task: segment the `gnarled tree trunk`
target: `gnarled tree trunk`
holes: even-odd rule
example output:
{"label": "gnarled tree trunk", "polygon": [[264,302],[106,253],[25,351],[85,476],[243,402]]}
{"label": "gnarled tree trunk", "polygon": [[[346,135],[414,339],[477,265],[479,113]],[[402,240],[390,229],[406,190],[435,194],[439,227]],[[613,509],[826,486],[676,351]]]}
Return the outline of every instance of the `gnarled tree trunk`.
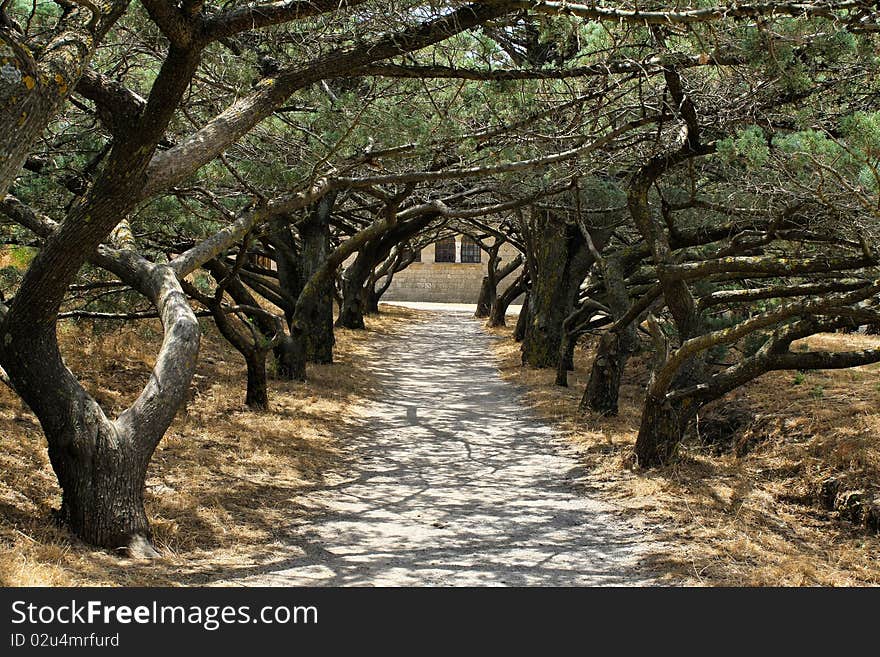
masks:
{"label": "gnarled tree trunk", "polygon": [[578,335],[564,332],[560,346],[560,354],[557,360],[557,370],[555,384],[563,387],[568,387],[568,372],[574,370],[574,353],[577,343]]}
{"label": "gnarled tree trunk", "polygon": [[379,307],[379,303],[384,290],[377,291],[374,287],[368,286],[365,290],[364,312],[368,315],[372,315],[379,314],[380,310]]}
{"label": "gnarled tree trunk", "polygon": [[616,324],[601,337],[597,346],[587,386],[580,404],[581,411],[588,409],[603,415],[613,416],[618,414],[619,393],[626,365],[631,354],[638,350],[638,339],[636,325],[640,307],[631,306],[621,262],[615,258],[602,258],[599,264],[606,292],[607,304],[620,325]]}
{"label": "gnarled tree trunk", "polygon": [[[185,399],[195,366],[199,343],[199,327],[171,267],[152,264],[128,250],[102,258],[99,247],[115,227],[144,196],[146,168],[198,64],[199,50],[171,46],[142,115],[134,118],[127,134],[118,137],[95,183],[72,206],[64,222],[50,229],[42,248],[31,263],[0,326],[0,362],[15,390],[38,418],[44,431],[63,492],[62,516],[84,541],[110,548],[149,546],[150,535],[143,506],[143,480],[150,457]],[[151,377],[135,403],[114,421],[110,421],[67,368],[58,349],[56,326],[59,309],[69,286],[88,257],[138,289],[157,306],[166,335]]]}
{"label": "gnarled tree trunk", "polygon": [[499,252],[501,246],[506,240],[503,238],[496,238],[493,244],[486,249],[488,257],[487,268],[487,273],[482,279],[475,310],[474,318],[485,318],[489,316],[492,304],[497,295]]}
{"label": "gnarled tree trunk", "polygon": [[256,410],[263,410],[267,409],[269,404],[268,393],[268,387],[266,365],[266,351],[260,350],[254,350],[254,352],[245,356],[247,369],[246,405],[250,408]]}
{"label": "gnarled tree trunk", "polygon": [[[527,288],[528,278],[527,274],[524,270],[516,280],[501,294],[496,296],[493,301],[490,310],[489,318],[486,324],[490,327],[495,327],[506,326],[506,313],[511,303],[518,297],[526,292]],[[522,311],[527,310],[524,304]]]}
{"label": "gnarled tree trunk", "polygon": [[296,332],[295,323],[291,323],[291,334],[282,336],[275,348],[277,373],[280,378],[295,381],[306,381],[306,366],[307,362],[304,341],[298,338],[302,333],[301,329]]}
{"label": "gnarled tree trunk", "polygon": [[636,459],[639,466],[649,468],[668,464],[672,461],[683,438],[688,422],[693,418],[695,409],[687,399],[684,403],[670,401],[664,398],[658,398],[648,393],[645,398],[635,450]]}
{"label": "gnarled tree trunk", "polygon": [[617,415],[618,411],[619,392],[625,367],[629,353],[623,346],[620,334],[615,331],[607,331],[600,339],[596,351],[587,386],[580,404],[582,410],[588,409],[601,414],[611,416]]}
{"label": "gnarled tree trunk", "polygon": [[[332,363],[335,340],[333,329],[333,279],[322,279],[320,287],[310,297],[310,303],[301,316],[305,354],[307,362],[324,363]],[[306,221],[299,224],[299,230],[302,241],[302,261],[303,279],[308,280],[323,267],[331,252],[329,218],[337,194],[330,192],[318,202]]]}
{"label": "gnarled tree trunk", "polygon": [[[482,279],[474,316],[476,318],[485,318],[489,316],[493,302],[497,295],[496,291],[497,285],[493,275],[485,275]],[[490,260],[490,267],[492,266]]]}
{"label": "gnarled tree trunk", "polygon": [[360,251],[351,265],[345,269],[342,279],[342,292],[343,300],[336,323],[337,327],[352,329],[365,329],[364,314],[367,303],[365,287],[379,256],[376,245],[368,244]]}
{"label": "gnarled tree trunk", "polygon": [[159,311],[166,335],[149,381],[133,405],[112,422],[64,364],[58,348],[54,322],[35,323],[14,312],[14,305],[1,326],[8,348],[0,351],[0,361],[16,391],[36,414],[46,435],[50,459],[62,490],[61,519],[85,542],[112,549],[127,549],[144,556],[155,554],[150,544],[151,534],[143,503],[144,482],[150,458],[186,396],[199,350],[199,326],[170,266],[155,265],[128,251],[106,256],[111,250],[104,249],[96,259],[97,264],[108,268],[151,299]]}
{"label": "gnarled tree trunk", "polygon": [[[561,349],[564,333],[563,323],[574,309],[580,286],[593,264],[594,259],[579,228],[543,212],[536,222],[536,235],[534,241],[534,268],[528,316],[522,348],[522,361],[524,365],[540,368],[556,367],[561,354],[565,357]],[[601,235],[597,233],[593,239],[598,248],[602,249],[608,233],[603,231]]]}

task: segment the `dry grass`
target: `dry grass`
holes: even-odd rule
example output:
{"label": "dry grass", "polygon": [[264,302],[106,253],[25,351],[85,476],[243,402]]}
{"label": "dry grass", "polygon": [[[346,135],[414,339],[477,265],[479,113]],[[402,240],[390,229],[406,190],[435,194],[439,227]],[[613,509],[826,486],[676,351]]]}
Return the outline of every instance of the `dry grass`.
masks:
{"label": "dry grass", "polygon": [[[337,364],[311,367],[309,384],[271,381],[271,410],[257,414],[244,408],[243,361],[208,327],[188,409],[180,414],[153,459],[148,479],[147,506],[164,558],[150,563],[127,560],[84,545],[52,522],[51,509],[59,505],[60,495],[37,421],[7,389],[0,390],[0,585],[191,585],[242,574],[261,562],[271,560],[287,540],[285,528],[313,513],[296,502],[303,491],[339,481],[347,467],[346,423],[354,406],[382,396],[380,382],[359,367],[359,354],[370,348],[373,339],[421,316],[417,311],[393,307],[377,318],[368,318],[368,331],[337,331]],[[676,466],[643,474],[626,468],[635,437],[646,368],[637,358],[631,363],[621,396],[621,414],[615,418],[578,415],[577,404],[585,383],[590,348],[579,349],[569,389],[553,386],[553,372],[520,368],[518,347],[503,328],[496,346],[503,376],[527,386],[529,402],[581,445],[596,488],[624,511],[645,516],[665,545],[653,563],[672,582],[717,585],[880,585],[880,539],[822,509],[815,501],[816,488],[831,475],[844,475],[852,486],[876,492],[880,474],[880,366],[833,372],[770,374],[723,400],[723,409],[744,409],[749,420],[737,433],[746,453],[717,453],[693,437]],[[158,326],[149,324],[100,331],[86,323],[64,325],[61,338],[70,365],[110,414],[123,408],[138,392],[149,371],[160,340]],[[811,338],[813,348],[876,345],[877,337],[828,335]],[[708,429],[717,410],[708,410],[700,425]]]}
{"label": "dry grass", "polygon": [[[642,392],[647,379],[647,367],[638,358],[631,361],[621,393],[620,416],[612,418],[578,414],[577,406],[586,383],[591,347],[579,348],[569,388],[554,386],[554,372],[521,368],[519,346],[510,339],[510,329],[492,331],[504,338],[495,343],[503,377],[526,385],[528,402],[580,445],[598,490],[624,512],[641,515],[656,529],[664,547],[651,561],[669,582],[733,586],[880,585],[880,537],[823,509],[816,496],[822,482],[832,476],[843,476],[850,486],[880,496],[880,366],[799,375],[791,372],[771,373],[722,400],[718,408],[705,410],[702,427],[710,428],[714,418],[737,408],[747,421],[736,433],[746,451],[740,456],[730,449],[720,453],[692,435],[675,466],[651,472],[634,472],[628,467],[637,432]],[[880,338],[844,335],[822,335],[809,339],[812,348],[829,348],[876,346]]]}
{"label": "dry grass", "polygon": [[[48,461],[44,439],[35,418],[8,389],[0,389],[0,585],[190,585],[236,575],[271,557],[285,541],[285,528],[297,520],[307,519],[310,511],[296,504],[301,491],[330,484],[340,478],[346,466],[345,424],[353,406],[381,396],[380,384],[359,366],[359,355],[378,334],[391,332],[420,315],[415,311],[387,306],[381,316],[368,318],[367,331],[337,330],[337,361],[334,365],[310,367],[310,381],[305,384],[270,380],[270,410],[261,414],[244,407],[244,362],[206,322],[201,357],[187,409],[181,412],[154,455],[147,479],[147,508],[163,558],[152,562],[137,562],[87,547],[53,523],[51,510],[60,505],[60,491]],[[60,338],[69,365],[111,415],[133,400],[151,369],[161,336],[157,323],[103,329],[83,323],[63,325]]]}

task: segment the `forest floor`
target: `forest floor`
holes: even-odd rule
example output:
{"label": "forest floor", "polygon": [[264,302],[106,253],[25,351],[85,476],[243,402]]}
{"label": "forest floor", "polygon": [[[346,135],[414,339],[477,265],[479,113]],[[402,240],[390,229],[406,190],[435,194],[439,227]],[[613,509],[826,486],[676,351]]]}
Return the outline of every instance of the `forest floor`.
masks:
{"label": "forest floor", "polygon": [[[527,402],[578,447],[590,480],[615,507],[655,528],[668,549],[651,555],[651,566],[671,579],[697,585],[758,586],[847,586],[880,584],[880,539],[874,514],[871,528],[850,521],[846,507],[830,511],[826,499],[829,483],[834,483],[838,501],[867,500],[875,514],[880,507],[880,364],[838,371],[770,373],[738,390],[703,412],[673,466],[648,472],[633,471],[632,449],[637,435],[641,401],[649,371],[639,356],[630,360],[621,392],[619,417],[606,418],[577,411],[588,377],[593,344],[578,347],[568,389],[554,385],[555,371],[522,368],[519,345],[511,339],[511,327],[490,331],[501,339],[494,343],[503,377],[528,388]],[[854,334],[822,334],[809,339],[810,349],[861,349],[880,346],[880,337]]]}

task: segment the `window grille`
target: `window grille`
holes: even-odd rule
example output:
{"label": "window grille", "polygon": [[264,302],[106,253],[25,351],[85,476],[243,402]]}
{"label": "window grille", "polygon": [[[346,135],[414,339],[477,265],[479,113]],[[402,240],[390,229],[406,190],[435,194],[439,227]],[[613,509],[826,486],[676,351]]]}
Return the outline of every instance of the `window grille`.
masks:
{"label": "window grille", "polygon": [[467,236],[463,236],[461,243],[461,263],[481,263],[481,250],[479,244],[473,239]]}
{"label": "window grille", "polygon": [[442,262],[453,263],[455,262],[455,241],[453,237],[449,237],[437,241],[435,244],[435,262],[442,263]]}

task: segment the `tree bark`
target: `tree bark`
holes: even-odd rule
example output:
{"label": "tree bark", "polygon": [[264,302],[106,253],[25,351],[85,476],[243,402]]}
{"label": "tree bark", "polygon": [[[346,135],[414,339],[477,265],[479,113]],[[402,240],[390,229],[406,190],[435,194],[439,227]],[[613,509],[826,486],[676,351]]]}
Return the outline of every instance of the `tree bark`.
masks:
{"label": "tree bark", "polygon": [[[535,270],[530,295],[528,319],[522,346],[522,363],[531,367],[542,368],[556,367],[562,352],[561,348],[564,334],[563,323],[574,309],[580,286],[593,264],[594,259],[578,227],[543,212],[536,222],[537,234],[535,239],[534,254]],[[607,235],[596,235],[593,240],[599,250],[603,247]]]}
{"label": "tree bark", "polygon": [[496,238],[495,242],[487,249],[488,258],[486,275],[482,279],[474,316],[476,318],[485,318],[489,316],[492,304],[497,295],[499,251],[505,240],[502,238]]}
{"label": "tree bark", "polygon": [[645,399],[635,450],[638,466],[646,468],[668,465],[674,458],[678,447],[682,440],[687,423],[691,416],[682,405],[672,403],[664,399],[658,399],[649,394]]}
{"label": "tree bark", "polygon": [[351,265],[345,269],[342,279],[342,292],[343,300],[336,323],[337,327],[360,330],[365,328],[364,315],[366,305],[365,288],[367,282],[379,256],[376,246],[372,244],[368,244],[360,251]]}
{"label": "tree bark", "polygon": [[246,398],[245,402],[248,407],[255,410],[266,410],[269,404],[268,395],[268,389],[266,365],[266,352],[262,350],[258,350],[251,354],[246,356],[247,372],[247,383]]}
{"label": "tree bark", "polygon": [[101,41],[112,26],[125,11],[130,2],[118,0],[104,7],[99,17],[85,5],[67,8],[50,33],[42,32],[38,40],[23,37],[12,30],[3,29],[0,50],[6,73],[0,80],[0,199],[3,199],[24,164],[34,145],[60,110],[75,87]]}
{"label": "tree bark", "polygon": [[299,253],[290,228],[291,217],[286,215],[270,223],[268,241],[274,251],[279,287],[281,291],[281,300],[286,322],[289,326],[292,319],[297,299],[304,284],[304,274],[302,270]]}
{"label": "tree bark", "polygon": [[113,549],[126,548],[137,543],[149,544],[151,534],[143,503],[143,492],[148,460],[141,455],[129,430],[121,430],[106,418],[94,400],[85,395],[77,395],[78,423],[73,423],[65,430],[52,426],[46,433],[49,445],[49,457],[62,489],[62,502],[58,518],[75,534],[88,543]]}
{"label": "tree bark", "polygon": [[[328,278],[321,281],[319,288],[314,290],[305,313],[301,315],[305,354],[307,362],[328,364],[333,362],[333,349],[335,342],[333,327],[333,280]],[[308,280],[323,267],[331,252],[329,219],[336,196],[335,191],[325,196],[318,202],[306,221],[298,225],[302,244],[302,267],[304,280]]]}
{"label": "tree bark", "polygon": [[[668,274],[667,267],[675,265],[667,227],[649,203],[649,191],[659,178],[673,167],[692,158],[714,152],[714,146],[703,146],[700,142],[700,127],[694,103],[684,91],[678,71],[671,67],[663,70],[667,91],[685,124],[684,141],[678,149],[652,157],[631,176],[627,185],[627,205],[633,221],[650,250],[666,305],[675,322],[680,344],[705,332],[705,321],[685,280]],[[666,463],[671,458],[682,438],[687,419],[681,409],[688,408],[689,401],[685,400],[672,404],[665,397],[671,386],[658,379],[658,370],[669,368],[659,363],[654,369],[645,400],[642,421],[636,445],[636,456],[639,464],[645,467]],[[705,353],[695,353],[681,363],[674,375],[672,386],[688,387],[701,384],[707,376]]]}
{"label": "tree bark", "polygon": [[365,301],[364,312],[368,315],[380,314],[379,305],[382,293],[368,288],[365,291]]}
{"label": "tree bark", "polygon": [[[292,335],[285,335],[280,340],[275,350],[276,360],[276,374],[283,379],[297,381],[306,381],[306,365],[307,361],[303,342]],[[291,332],[295,330],[292,323]]]}
{"label": "tree bark", "polygon": [[[475,318],[485,318],[489,317],[494,300],[497,298],[494,276],[487,275],[482,278],[480,291],[478,296],[476,309],[474,315]],[[490,267],[492,265],[490,260]]]}
{"label": "tree bark", "polygon": [[568,387],[568,372],[574,370],[574,352],[577,342],[578,335],[574,334],[564,333],[562,339],[560,346],[560,354],[557,360],[557,368],[555,384],[562,387]]}
{"label": "tree bark", "polygon": [[580,404],[581,411],[587,409],[606,416],[616,416],[618,412],[619,393],[623,375],[629,354],[628,350],[623,347],[619,332],[609,331],[600,337],[587,386]]}
{"label": "tree bark", "polygon": [[607,304],[611,310],[615,319],[627,322],[621,327],[616,326],[602,335],[596,350],[588,383],[580,404],[581,411],[588,409],[605,416],[615,416],[618,412],[619,393],[626,365],[630,356],[638,347],[638,339],[635,318],[628,322],[626,317],[631,305],[621,262],[616,258],[602,258],[599,264],[606,292]]}
{"label": "tree bark", "polygon": [[506,326],[506,314],[510,304],[510,300],[504,297],[504,295],[498,295],[495,298],[490,308],[490,312],[487,322],[487,326],[492,327],[501,327]]}
{"label": "tree bark", "polygon": [[[527,286],[528,276],[524,269],[519,277],[501,294],[496,296],[493,300],[487,324],[490,327],[506,326],[506,313],[511,303],[519,296],[523,294],[527,291]],[[522,310],[526,310],[525,304]]]}

